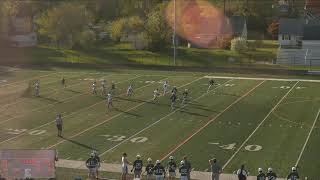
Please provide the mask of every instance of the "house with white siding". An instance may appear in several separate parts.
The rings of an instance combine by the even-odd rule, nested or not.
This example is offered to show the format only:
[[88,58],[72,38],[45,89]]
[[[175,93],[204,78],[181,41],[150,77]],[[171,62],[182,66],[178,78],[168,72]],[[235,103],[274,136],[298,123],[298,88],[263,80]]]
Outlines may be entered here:
[[310,66],[320,66],[320,20],[316,19],[308,20],[310,19],[290,19],[286,18],[279,21],[279,35],[278,39],[279,43],[279,47],[277,59],[277,64],[299,65]]

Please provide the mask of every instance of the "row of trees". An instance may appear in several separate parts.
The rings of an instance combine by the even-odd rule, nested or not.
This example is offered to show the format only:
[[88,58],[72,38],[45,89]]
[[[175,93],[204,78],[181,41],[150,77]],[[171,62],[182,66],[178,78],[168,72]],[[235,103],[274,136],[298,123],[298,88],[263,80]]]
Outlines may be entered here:
[[52,44],[69,48],[83,47],[87,48],[95,44],[99,32],[104,31],[109,35],[111,39],[117,42],[123,37],[129,34],[134,34],[140,39],[146,43],[148,48],[155,49],[167,43],[171,34],[165,20],[165,4],[160,0],[84,0],[80,1],[76,0],[70,0],[66,1],[60,0],[51,0],[35,1],[27,0],[23,1],[7,0],[0,1],[0,30],[8,26],[10,30],[10,23],[17,17],[30,17],[31,21],[35,26],[39,39]]
[[[89,47],[95,44],[97,37],[97,26],[100,26],[99,31],[105,31],[112,41],[119,42],[121,38],[134,34],[136,39],[147,44],[147,48],[154,49],[165,47],[171,44],[172,32],[165,19],[165,5],[164,0],[68,0],[43,0],[39,1],[29,0],[0,0],[0,30],[6,28],[6,25],[16,16],[29,16],[33,18],[32,23],[36,23],[37,32],[42,40],[49,41],[59,46],[74,47]],[[214,5],[226,11],[226,15],[242,15],[248,18],[248,29],[261,33],[268,32],[275,38],[278,24],[276,22],[272,23],[274,15],[274,10],[271,6],[276,2],[273,0],[265,0],[261,1],[253,0],[208,0]]]

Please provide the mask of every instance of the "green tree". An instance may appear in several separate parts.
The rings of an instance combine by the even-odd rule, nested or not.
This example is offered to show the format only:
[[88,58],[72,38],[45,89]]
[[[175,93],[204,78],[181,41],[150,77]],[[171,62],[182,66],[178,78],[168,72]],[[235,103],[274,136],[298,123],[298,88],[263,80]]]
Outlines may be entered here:
[[156,50],[163,49],[167,47],[171,44],[172,35],[172,31],[170,26],[167,23],[165,15],[165,10],[166,6],[165,4],[161,4],[156,7],[147,15],[146,28],[145,27],[147,37],[148,39],[148,48],[151,50]]
[[239,52],[243,52],[247,50],[248,48],[247,41],[245,39],[241,38],[234,38],[236,39],[232,39],[231,42],[231,50],[234,51]]
[[116,42],[120,42],[121,37],[123,37],[126,33],[126,29],[127,19],[125,18],[120,18],[112,22],[107,25],[106,30],[108,32],[111,39]]
[[39,26],[39,31],[38,29],[39,34],[47,37],[57,44],[59,46],[65,46],[72,47],[79,42],[81,35],[84,31],[87,31],[89,27],[92,23],[92,18],[90,14],[83,5],[74,3],[63,3],[58,6],[51,9],[41,15],[36,21]]

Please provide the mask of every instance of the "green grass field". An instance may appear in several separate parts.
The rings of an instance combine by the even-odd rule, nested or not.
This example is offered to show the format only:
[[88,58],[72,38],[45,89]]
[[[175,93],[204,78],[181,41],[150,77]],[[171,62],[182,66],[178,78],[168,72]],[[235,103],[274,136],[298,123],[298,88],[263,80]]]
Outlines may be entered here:
[[[184,155],[188,155],[195,170],[200,171],[208,171],[208,158],[216,157],[224,169],[224,173],[231,173],[238,168],[244,162],[253,176],[259,167],[266,169],[271,166],[281,178],[286,176],[292,166],[298,165],[301,176],[314,180],[318,178],[317,171],[320,167],[320,161],[316,160],[319,152],[320,126],[319,118],[320,106],[320,82],[300,80],[285,80],[230,78],[215,77],[216,85],[207,93],[208,76],[216,74],[209,74],[190,72],[143,71],[127,70],[107,70],[103,71],[58,69],[42,71],[36,70],[20,70],[9,72],[0,72],[0,149],[58,149],[60,159],[83,160],[87,159],[92,149],[96,149],[105,163],[120,163],[121,152],[128,152],[131,162],[137,153],[141,154],[144,160],[148,158],[165,160],[171,154],[178,160]],[[181,106],[179,100],[174,111],[170,109],[169,95],[162,96],[155,102],[151,101],[154,88],[162,88],[163,80],[168,80],[170,85],[179,87],[179,96],[184,89],[189,89],[190,96],[188,104]],[[112,80],[116,83],[116,97],[114,101],[115,108],[107,109],[105,99],[101,94],[98,83],[98,95],[92,95],[90,91],[92,80],[107,79],[108,86]],[[54,119],[58,113],[62,114],[64,125],[63,138],[58,138]],[[32,85],[36,80],[40,80],[41,92],[41,97],[34,97]],[[134,97],[128,97],[124,95],[129,84],[133,84],[134,90]],[[66,78],[67,88],[63,89],[60,83],[62,76]]]

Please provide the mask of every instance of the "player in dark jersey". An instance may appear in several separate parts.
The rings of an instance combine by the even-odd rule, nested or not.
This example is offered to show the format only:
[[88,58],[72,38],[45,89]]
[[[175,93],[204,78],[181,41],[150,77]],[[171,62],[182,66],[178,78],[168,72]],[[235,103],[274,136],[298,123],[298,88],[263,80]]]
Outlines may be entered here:
[[185,157],[184,155],[183,160],[185,164],[188,168],[188,179],[191,179],[190,176],[192,168],[191,163],[188,159],[186,155]]
[[61,114],[58,114],[56,118],[56,124],[58,132],[57,136],[60,137],[62,137],[63,121],[62,120]]
[[98,164],[96,168],[96,179],[100,178],[99,177],[99,173],[100,163],[100,158],[97,152],[95,151],[91,152],[94,154],[94,158],[97,160]]
[[134,178],[139,178],[140,180],[143,166],[143,163],[141,159],[140,160],[141,156],[139,154],[135,157],[137,158],[133,163],[133,170],[132,168],[131,172],[134,171]]
[[56,124],[58,131],[58,137],[62,137],[62,124],[63,126],[61,114],[58,114],[56,118]]
[[259,168],[258,170],[259,174],[257,176],[257,180],[266,180],[266,177],[265,172],[264,174],[262,168]]
[[174,110],[177,98],[177,95],[174,93],[173,93],[170,98],[171,102],[171,110]]
[[174,160],[173,156],[171,156],[170,155],[169,160],[167,164],[166,168],[169,174],[169,180],[174,180],[176,176],[176,170],[177,166],[175,161]]
[[296,167],[292,167],[292,169],[291,173],[287,176],[287,180],[298,180],[300,178],[298,173],[296,169]]
[[158,160],[157,159],[156,164],[154,168],[154,172],[156,179],[157,180],[164,180],[166,172],[165,173],[165,169],[161,164],[160,160]]
[[171,92],[173,94],[177,94],[178,92],[178,88],[177,90],[176,86],[174,86]]
[[147,174],[146,178],[148,179],[146,180],[152,180],[153,179],[154,167],[153,162],[152,164],[152,159],[150,158],[148,158],[147,162],[148,162],[147,166],[145,168],[145,173]]
[[86,162],[86,166],[89,170],[88,176],[89,178],[90,179],[94,177],[96,172],[96,169],[98,165],[99,164],[97,159],[96,159],[94,154],[92,153],[91,152],[90,157]]
[[116,94],[115,93],[116,86],[114,82],[112,80],[111,89],[112,94]]
[[66,78],[62,77],[61,84],[63,88],[66,88],[65,79]]
[[185,89],[182,95],[182,100],[181,104],[182,106],[186,104],[188,97],[188,89]]
[[209,81],[209,85],[207,90],[207,94],[209,92],[211,88],[215,83],[213,79],[210,79]]
[[268,173],[266,175],[268,179],[269,180],[276,180],[277,178],[276,172],[275,174],[272,169],[273,168],[268,168]]
[[179,174],[180,172],[181,180],[189,180],[188,177],[189,171],[189,167],[186,165],[184,160],[183,159],[180,163]]

